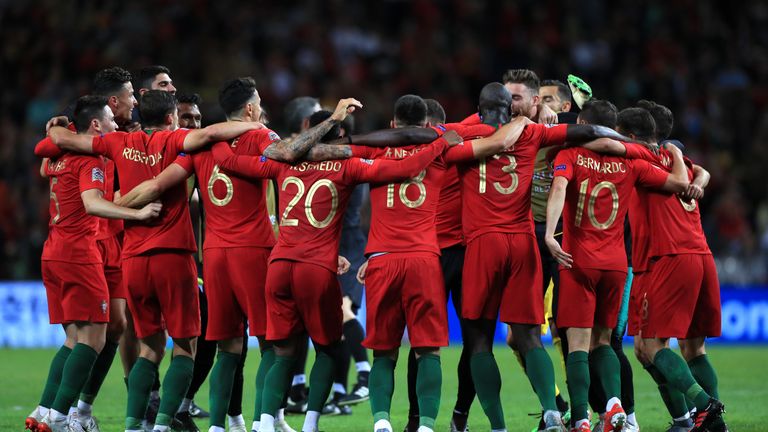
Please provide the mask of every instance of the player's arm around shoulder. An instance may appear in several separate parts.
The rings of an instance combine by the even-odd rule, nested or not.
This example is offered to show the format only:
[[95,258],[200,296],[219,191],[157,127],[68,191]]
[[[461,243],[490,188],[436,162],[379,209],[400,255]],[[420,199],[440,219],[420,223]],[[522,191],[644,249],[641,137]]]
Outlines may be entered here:
[[210,125],[204,128],[189,130],[183,140],[182,147],[179,151],[192,152],[198,150],[208,144],[220,141],[227,141],[238,137],[251,130],[264,128],[263,124],[256,122],[227,121]]
[[140,208],[160,198],[163,193],[170,188],[186,180],[189,176],[189,172],[184,168],[178,164],[172,163],[161,172],[157,177],[144,181],[127,193],[116,200],[114,203],[120,206],[134,208]]
[[667,177],[662,189],[668,192],[675,193],[684,193],[687,189],[690,183],[689,180],[687,168],[685,164],[681,150],[674,145],[670,145],[665,147],[671,154],[673,159],[672,172]]

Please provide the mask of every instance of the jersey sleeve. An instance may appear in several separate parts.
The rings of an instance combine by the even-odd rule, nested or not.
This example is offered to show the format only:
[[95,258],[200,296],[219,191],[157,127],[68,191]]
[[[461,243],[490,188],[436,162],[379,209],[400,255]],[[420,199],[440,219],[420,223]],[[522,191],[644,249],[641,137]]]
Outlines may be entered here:
[[446,149],[448,143],[443,139],[439,139],[419,152],[401,160],[379,159],[366,159],[354,158],[349,160],[344,172],[344,179],[351,183],[358,183],[369,182],[386,183],[398,181],[413,177],[426,168]]
[[[540,125],[542,134],[540,147],[563,145],[565,142],[568,124],[557,125]],[[526,127],[537,126],[535,125],[529,125]]]
[[669,175],[668,172],[644,160],[633,161],[633,169],[637,171],[637,178],[636,183],[643,186],[654,189],[659,189],[664,185]]
[[79,189],[81,193],[91,189],[99,189],[104,191],[105,185],[105,167],[103,161],[97,157],[83,157],[80,166],[78,175],[79,179]]
[[[254,133],[254,137],[256,138],[254,141],[255,149],[259,155],[263,154],[266,149],[272,144],[281,140],[280,136],[275,132],[271,130],[267,129],[266,130]],[[254,154],[251,150],[250,154]]]
[[167,142],[169,146],[173,149],[175,153],[180,153],[184,152],[184,141],[186,137],[191,131],[190,129],[177,129],[171,133],[169,137]]
[[458,145],[452,147],[447,150],[444,155],[443,158],[447,164],[453,164],[471,161],[475,159],[474,154],[474,141],[466,141]]
[[113,132],[103,135],[94,137],[92,141],[92,147],[94,154],[99,154],[107,157],[113,160],[116,160],[125,146],[125,140],[128,134],[125,132]]
[[658,163],[659,161],[658,157],[655,155],[643,145],[634,143],[623,143],[625,147],[626,151],[625,157],[629,159],[641,159],[650,162],[654,163]]
[[355,145],[349,145],[353,157],[366,159],[370,159],[382,157],[388,150],[388,148],[377,148],[365,146]]
[[555,158],[553,163],[554,171],[553,173],[555,177],[563,177],[570,181],[573,177],[574,172],[573,159],[573,154],[574,154],[572,150],[564,150],[559,152]]
[[51,137],[47,137],[37,143],[34,150],[35,155],[41,158],[58,158],[65,153],[57,146],[53,142],[50,138]]
[[212,148],[212,153],[217,164],[224,170],[236,174],[249,177],[260,178],[274,178],[279,174],[284,164],[269,159],[264,156],[236,155],[227,142],[218,142]]
[[174,163],[180,166],[184,169],[189,173],[194,172],[194,166],[193,155],[182,152],[174,159]]
[[482,123],[480,118],[479,113],[474,113],[461,121],[460,123],[464,125],[473,125]]

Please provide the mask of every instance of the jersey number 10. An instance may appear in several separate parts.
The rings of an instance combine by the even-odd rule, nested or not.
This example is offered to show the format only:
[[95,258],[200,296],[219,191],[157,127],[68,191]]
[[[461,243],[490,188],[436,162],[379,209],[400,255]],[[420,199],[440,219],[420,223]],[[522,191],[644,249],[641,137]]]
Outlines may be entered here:
[[[593,227],[602,230],[609,228],[615,221],[618,213],[619,203],[619,196],[615,185],[607,180],[599,183],[594,187],[589,195],[589,202],[587,208],[588,217]],[[612,201],[612,208],[609,218],[604,222],[598,222],[595,213],[595,204],[599,194],[604,189],[609,189]],[[589,179],[586,179],[580,183],[579,197],[575,219],[575,226],[580,226],[581,224],[587,192],[589,184]]]

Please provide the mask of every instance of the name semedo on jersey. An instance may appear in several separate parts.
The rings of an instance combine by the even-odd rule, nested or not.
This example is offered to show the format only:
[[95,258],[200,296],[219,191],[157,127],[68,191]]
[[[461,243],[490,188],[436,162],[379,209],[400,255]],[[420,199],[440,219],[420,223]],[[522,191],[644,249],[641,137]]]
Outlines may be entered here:
[[304,172],[309,170],[322,171],[330,171],[337,172],[341,171],[342,165],[341,161],[323,161],[319,162],[304,162],[290,167],[291,170],[295,170],[300,172]]

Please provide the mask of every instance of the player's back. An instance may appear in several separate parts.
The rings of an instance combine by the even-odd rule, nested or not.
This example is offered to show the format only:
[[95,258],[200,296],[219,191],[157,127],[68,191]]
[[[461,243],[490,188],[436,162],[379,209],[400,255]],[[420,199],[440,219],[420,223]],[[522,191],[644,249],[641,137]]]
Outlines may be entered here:
[[45,168],[50,187],[49,220],[49,233],[43,248],[42,260],[81,263],[100,263],[101,259],[96,244],[96,236],[99,226],[99,218],[87,214],[80,194],[86,190],[96,188],[103,191],[104,185],[103,161],[98,157],[66,153],[56,160],[50,160]]
[[461,214],[461,184],[456,166],[450,166],[446,169],[438,199],[436,219],[436,226],[438,245],[440,250],[463,242]]
[[[532,124],[525,127],[517,142],[507,150],[499,154],[476,161],[459,165],[459,172],[462,182],[462,220],[465,238],[467,242],[482,234],[492,232],[517,233],[533,233],[533,219],[531,213],[531,185],[536,154],[541,146],[561,144],[565,138],[565,125],[550,127],[544,125]],[[446,156],[450,163],[451,149]]]
[[624,242],[624,221],[629,207],[630,199],[636,183],[658,187],[664,184],[667,173],[652,167],[644,161],[599,154],[583,148],[570,148],[560,152],[555,159],[554,168],[555,176],[563,176],[569,179],[563,218],[564,222],[563,249],[574,255],[574,267],[608,270],[626,270],[627,264]]
[[[191,158],[183,152],[183,142],[189,130],[181,129],[174,131],[165,130],[155,131],[142,131],[127,133],[117,132],[94,138],[93,144],[94,152],[107,156],[115,162],[120,182],[121,191],[126,193],[142,182],[159,175],[162,170],[175,162],[191,172],[193,168]],[[125,232],[123,256],[133,256],[154,249],[172,249],[188,251],[196,250],[188,208],[186,183],[181,183],[170,188],[161,196],[163,208],[159,218],[149,222],[125,221]]]
[[[266,206],[265,192],[269,180],[257,179],[246,179],[224,172],[216,163],[210,150],[204,150],[192,155],[196,176],[197,174],[206,219],[204,248],[253,246],[270,248],[275,245],[275,239]],[[252,139],[237,139],[230,145],[236,154],[253,155],[260,155],[261,152]]]
[[348,160],[334,160],[318,162],[301,162],[294,165],[290,165],[267,161],[264,162],[279,166],[276,177],[279,189],[280,231],[277,243],[270,257],[270,262],[279,259],[285,259],[322,265],[332,271],[336,272],[341,225],[343,215],[356,182],[346,174],[347,165],[353,163],[361,163],[359,158]]
[[[445,162],[438,158],[416,176],[402,183],[372,184],[370,188],[371,212],[371,222],[365,254],[388,252],[431,252],[439,255],[436,224],[438,201],[446,168]],[[396,148],[385,148],[376,154],[375,158],[399,160],[423,150],[427,146],[408,146]]]

